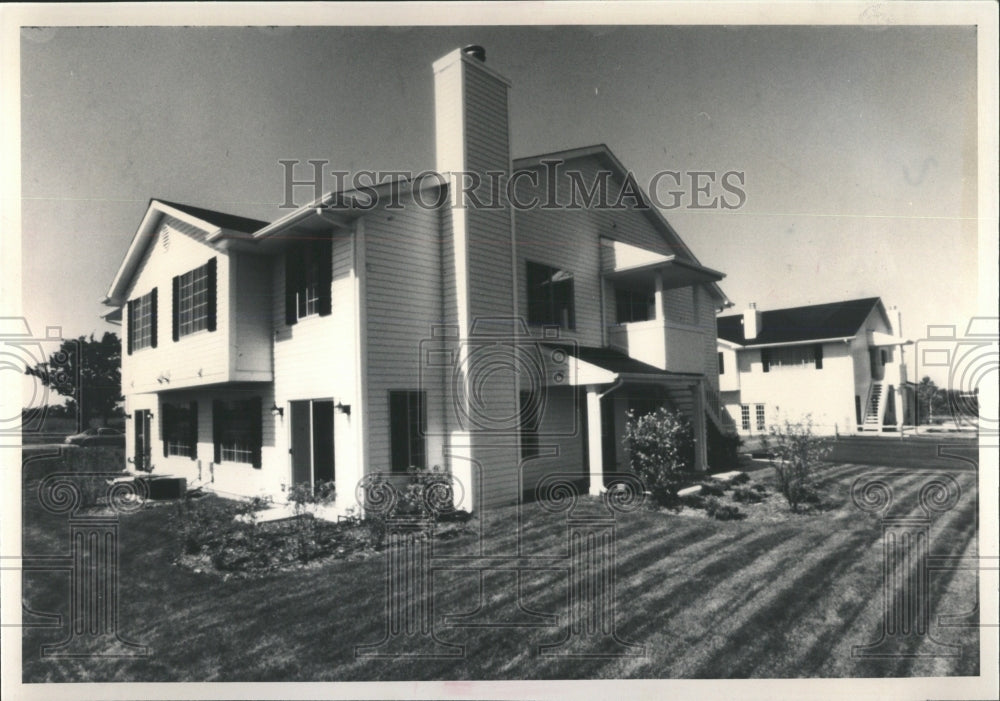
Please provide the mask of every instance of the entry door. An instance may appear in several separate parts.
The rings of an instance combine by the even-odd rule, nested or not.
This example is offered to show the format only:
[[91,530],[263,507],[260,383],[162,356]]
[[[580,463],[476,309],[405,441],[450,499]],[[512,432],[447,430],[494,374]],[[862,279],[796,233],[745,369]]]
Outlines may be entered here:
[[137,410],[135,414],[134,437],[134,451],[133,460],[136,470],[143,471],[149,471],[150,467],[151,448],[150,443],[151,415],[148,410]]
[[306,483],[313,485],[317,482],[334,479],[333,400],[302,400],[290,402],[290,416],[291,424],[290,447],[293,484]]

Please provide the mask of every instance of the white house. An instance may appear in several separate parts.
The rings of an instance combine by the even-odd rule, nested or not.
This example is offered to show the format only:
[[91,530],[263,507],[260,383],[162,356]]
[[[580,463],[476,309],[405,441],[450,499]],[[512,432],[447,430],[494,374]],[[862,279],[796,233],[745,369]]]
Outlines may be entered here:
[[909,342],[900,337],[900,315],[897,309],[886,310],[880,298],[874,297],[760,312],[753,303],[742,314],[722,316],[717,319],[720,391],[727,418],[732,420],[741,435],[765,434],[770,425],[788,420],[799,421],[809,415],[819,433],[898,430],[906,414],[899,388],[906,383],[906,367],[903,361],[903,349]]
[[[121,377],[128,421],[127,456],[133,467],[178,476],[224,494],[281,496],[293,483],[334,480],[338,509],[356,505],[356,485],[363,476],[437,464],[451,471],[463,485],[462,507],[470,509],[516,501],[550,472],[571,473],[594,493],[603,489],[603,475],[628,464],[620,439],[626,411],[670,403],[690,416],[698,439],[698,467],[705,467],[706,422],[719,419],[715,314],[729,303],[717,284],[722,274],[702,266],[659,212],[642,200],[619,207],[513,207],[511,197],[522,203],[606,171],[611,190],[630,176],[606,146],[596,146],[512,161],[509,152],[508,81],[486,65],[480,50],[455,50],[434,63],[436,171],[444,176],[406,182],[398,198],[383,197],[390,185],[354,192],[333,192],[269,224],[153,199],[104,300],[121,314],[126,345]],[[505,183],[490,207],[479,206],[470,199],[489,186],[465,192],[450,175],[501,172]]]

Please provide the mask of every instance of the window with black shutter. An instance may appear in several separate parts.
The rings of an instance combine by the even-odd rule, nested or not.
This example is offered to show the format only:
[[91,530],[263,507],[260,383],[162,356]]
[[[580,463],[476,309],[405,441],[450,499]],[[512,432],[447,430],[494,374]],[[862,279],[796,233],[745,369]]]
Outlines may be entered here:
[[761,354],[762,370],[766,373],[770,371],[770,365],[771,355],[769,349],[762,349]]
[[286,323],[290,325],[295,324],[298,320],[312,315],[325,316],[330,314],[332,310],[331,288],[332,278],[332,240],[329,236],[293,242],[286,252],[285,261],[285,309]]
[[164,457],[175,456],[181,456],[196,459],[197,455],[197,402],[192,402],[185,404],[174,404],[166,403],[161,406],[161,414],[163,449]]
[[213,401],[213,428],[214,458],[216,463],[227,462],[247,463],[256,468],[261,468],[262,448],[262,400],[259,396],[243,400]]
[[212,257],[206,264],[173,278],[172,319],[173,338],[176,342],[182,337],[202,330],[215,331],[217,323],[217,259]]
[[815,369],[823,369],[823,348],[822,344],[816,344],[814,347],[815,365]]
[[155,348],[157,339],[156,331],[157,319],[157,291],[155,287],[150,293],[127,302],[127,353],[130,354],[144,348]]

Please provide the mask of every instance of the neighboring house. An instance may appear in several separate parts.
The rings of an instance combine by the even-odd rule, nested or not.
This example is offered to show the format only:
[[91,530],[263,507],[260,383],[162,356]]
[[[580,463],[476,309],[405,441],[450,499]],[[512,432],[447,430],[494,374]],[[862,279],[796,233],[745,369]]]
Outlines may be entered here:
[[[628,466],[621,439],[626,413],[668,403],[689,415],[697,434],[697,467],[705,468],[706,421],[719,423],[715,314],[729,303],[717,284],[723,275],[702,266],[656,209],[646,206],[513,209],[503,191],[497,207],[462,206],[459,189],[434,177],[408,183],[395,206],[381,186],[365,192],[334,192],[269,224],[153,199],[107,295],[106,304],[121,310],[124,338],[122,379],[128,422],[127,458],[135,467],[180,476],[226,495],[270,494],[278,498],[294,483],[335,480],[338,510],[356,505],[356,485],[365,475],[439,465],[453,472],[463,484],[462,507],[470,509],[516,501],[549,473],[569,473],[598,493],[604,473]],[[511,162],[508,139],[507,82],[471,52],[456,50],[434,63],[437,172],[517,173],[516,196],[521,203],[577,176],[609,171],[611,186],[623,184],[628,173],[605,146],[597,146]]]
[[726,412],[741,435],[765,434],[770,425],[788,420],[799,421],[809,414],[818,432],[831,434],[898,429],[907,415],[899,389],[907,381],[902,349],[909,343],[900,337],[900,313],[893,307],[888,313],[879,297],[759,312],[754,303],[742,314],[718,317],[718,358],[721,396]]

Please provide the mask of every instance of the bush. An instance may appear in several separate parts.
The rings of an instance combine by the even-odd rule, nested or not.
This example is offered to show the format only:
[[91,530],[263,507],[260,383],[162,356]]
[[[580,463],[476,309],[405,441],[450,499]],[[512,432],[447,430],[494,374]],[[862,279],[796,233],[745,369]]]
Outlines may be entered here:
[[752,480],[746,472],[742,472],[729,481],[730,485],[735,487],[747,484]]
[[830,450],[825,440],[814,435],[811,419],[807,418],[805,422],[793,423],[786,420],[784,425],[772,425],[762,442],[763,448],[773,455],[770,461],[775,470],[778,484],[778,490],[787,500],[793,512],[797,512],[801,503],[815,503],[820,500],[814,484],[814,474],[820,463]]
[[701,490],[700,494],[707,497],[717,497],[724,496],[727,484],[712,480],[707,480],[699,483]]
[[734,489],[732,496],[733,500],[740,503],[760,503],[764,497],[763,489],[759,490],[751,487],[742,486]]
[[694,459],[694,442],[691,426],[683,417],[663,406],[654,412],[639,416],[629,411],[625,429],[624,442],[629,452],[631,469],[644,483],[646,490],[650,492],[653,502],[662,506],[677,506],[676,491],[690,480]]
[[733,520],[740,520],[746,517],[737,506],[724,504],[715,497],[711,497],[706,500],[705,505],[706,512],[715,519],[724,521]]
[[743,442],[741,437],[734,432],[722,432],[715,423],[706,414],[706,448],[708,464],[714,469],[719,470],[738,467],[739,462],[739,449]]
[[298,559],[303,562],[310,560],[320,552],[315,517],[306,510],[311,505],[323,505],[333,502],[336,497],[335,483],[331,480],[318,482],[314,485],[307,482],[293,484],[289,490],[287,498],[292,503],[295,514],[293,521],[294,537]]

